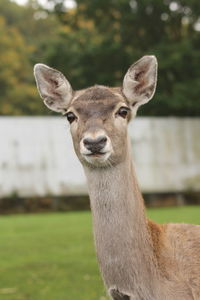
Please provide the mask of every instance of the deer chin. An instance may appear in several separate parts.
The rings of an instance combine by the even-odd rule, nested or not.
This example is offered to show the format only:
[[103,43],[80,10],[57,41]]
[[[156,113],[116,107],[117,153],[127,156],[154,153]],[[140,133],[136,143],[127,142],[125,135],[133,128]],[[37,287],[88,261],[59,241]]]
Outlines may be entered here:
[[109,165],[109,158],[111,154],[111,151],[108,151],[106,152],[90,154],[82,154],[83,157],[86,163],[92,166],[97,167],[104,167]]

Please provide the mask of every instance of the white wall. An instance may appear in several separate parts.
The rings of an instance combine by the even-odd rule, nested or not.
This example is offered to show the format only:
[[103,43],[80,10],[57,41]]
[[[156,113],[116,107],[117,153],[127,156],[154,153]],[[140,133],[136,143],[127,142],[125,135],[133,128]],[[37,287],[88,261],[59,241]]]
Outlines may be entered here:
[[[35,196],[77,194],[87,193],[84,174],[81,166],[74,153],[67,122],[65,118],[59,117],[0,117],[0,197],[9,196],[16,194],[23,196],[31,195]],[[186,191],[191,190],[196,191],[200,191],[200,119],[185,118],[181,119],[173,118],[138,118],[130,124],[129,130],[132,140],[134,161],[140,185],[143,191],[148,192],[163,192]]]

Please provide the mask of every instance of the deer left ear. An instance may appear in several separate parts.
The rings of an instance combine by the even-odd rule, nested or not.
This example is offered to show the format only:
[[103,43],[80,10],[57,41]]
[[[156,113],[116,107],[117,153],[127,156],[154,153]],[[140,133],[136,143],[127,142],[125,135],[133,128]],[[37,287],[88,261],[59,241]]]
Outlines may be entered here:
[[72,98],[73,94],[73,92],[70,84],[63,74],[62,73],[43,64],[36,64],[34,68],[34,74],[36,81],[37,87],[40,95],[44,102],[47,107],[54,111],[58,112],[65,113],[68,106]]
[[148,102],[153,96],[155,92],[157,80],[157,60],[155,56],[144,56],[130,67],[126,74],[124,78],[122,91],[125,96],[132,107],[134,112],[136,112],[139,106],[144,104]]

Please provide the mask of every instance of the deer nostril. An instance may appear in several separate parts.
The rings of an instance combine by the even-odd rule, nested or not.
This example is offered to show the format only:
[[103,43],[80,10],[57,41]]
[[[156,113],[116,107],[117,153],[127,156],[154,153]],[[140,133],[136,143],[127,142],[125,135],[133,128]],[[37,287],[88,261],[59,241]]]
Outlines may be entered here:
[[83,143],[85,147],[89,150],[94,153],[96,152],[100,152],[104,147],[107,141],[107,137],[105,136],[99,136],[99,137],[95,139],[89,138],[84,138]]
[[107,141],[107,137],[105,136],[106,137],[102,137],[101,142],[102,143],[106,143]]

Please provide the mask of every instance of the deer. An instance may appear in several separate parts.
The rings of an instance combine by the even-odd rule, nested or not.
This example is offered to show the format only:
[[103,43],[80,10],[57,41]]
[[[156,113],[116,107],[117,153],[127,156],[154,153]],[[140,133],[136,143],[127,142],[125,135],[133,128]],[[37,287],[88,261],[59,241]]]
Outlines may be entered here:
[[70,126],[70,130],[75,152],[83,167],[87,180],[93,223],[94,238],[97,257],[101,273],[109,296],[114,300],[181,300],[200,299],[200,226],[189,224],[157,224],[146,217],[144,201],[137,180],[134,166],[132,160],[131,145],[127,130],[129,121],[135,117],[139,107],[151,100],[155,92],[157,81],[157,58],[152,55],[146,55],[131,65],[124,77],[122,87],[110,87],[102,85],[96,85],[80,90],[74,91],[65,76],[57,70],[43,64],[35,64],[34,73],[39,94],[47,107],[66,116]]

